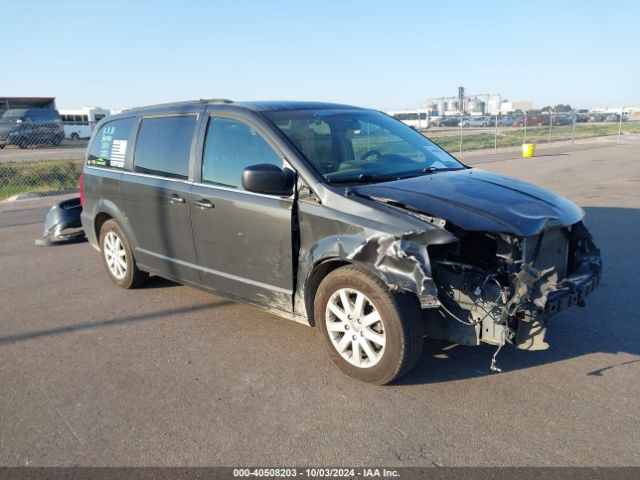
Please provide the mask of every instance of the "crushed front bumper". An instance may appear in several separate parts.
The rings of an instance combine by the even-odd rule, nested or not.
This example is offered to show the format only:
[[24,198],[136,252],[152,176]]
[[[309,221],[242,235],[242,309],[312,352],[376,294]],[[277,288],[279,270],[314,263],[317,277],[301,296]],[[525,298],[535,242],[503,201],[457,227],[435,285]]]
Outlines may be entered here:
[[548,294],[547,300],[543,308],[533,312],[521,319],[516,333],[515,344],[517,348],[525,350],[545,350],[549,345],[544,341],[546,326],[550,317],[574,305],[581,307],[585,307],[585,298],[593,292],[600,282],[602,269],[601,259],[598,250],[595,255],[591,255],[577,270],[558,284],[556,290]]
[[80,198],[72,198],[51,207],[45,218],[43,238],[37,244],[44,245],[60,242],[65,242],[83,239],[84,233],[80,219],[82,208]]
[[598,285],[601,278],[601,265],[587,265],[558,284],[558,289],[549,294],[545,307],[542,313],[546,316],[552,315],[568,308],[574,305],[580,306],[584,306],[586,297],[591,294]]

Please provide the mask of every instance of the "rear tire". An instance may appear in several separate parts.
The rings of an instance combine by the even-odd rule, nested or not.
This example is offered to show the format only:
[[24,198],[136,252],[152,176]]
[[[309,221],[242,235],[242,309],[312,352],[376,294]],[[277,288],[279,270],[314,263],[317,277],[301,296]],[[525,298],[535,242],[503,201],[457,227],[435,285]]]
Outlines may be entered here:
[[115,220],[111,219],[104,222],[100,230],[100,249],[105,267],[109,276],[114,283],[120,287],[128,289],[135,288],[144,283],[149,277],[148,273],[138,269],[127,239],[124,233]]
[[411,295],[394,293],[378,278],[365,270],[351,265],[336,269],[324,278],[317,291],[314,301],[314,316],[316,325],[322,336],[330,357],[343,372],[361,381],[383,385],[398,379],[410,371],[420,359],[423,346],[423,326],[417,301]]

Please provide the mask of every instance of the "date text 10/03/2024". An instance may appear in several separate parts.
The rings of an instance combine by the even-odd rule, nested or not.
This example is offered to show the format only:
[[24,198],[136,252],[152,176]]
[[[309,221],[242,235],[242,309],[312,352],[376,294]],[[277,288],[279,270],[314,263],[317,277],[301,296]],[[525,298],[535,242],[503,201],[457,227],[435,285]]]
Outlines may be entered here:
[[351,468],[307,468],[303,469],[289,468],[244,468],[233,470],[233,477],[277,477],[281,478],[292,477],[323,478],[340,478],[344,477],[349,478],[359,477],[368,478],[395,478],[400,477],[400,473],[396,470],[383,468],[363,468],[359,469]]

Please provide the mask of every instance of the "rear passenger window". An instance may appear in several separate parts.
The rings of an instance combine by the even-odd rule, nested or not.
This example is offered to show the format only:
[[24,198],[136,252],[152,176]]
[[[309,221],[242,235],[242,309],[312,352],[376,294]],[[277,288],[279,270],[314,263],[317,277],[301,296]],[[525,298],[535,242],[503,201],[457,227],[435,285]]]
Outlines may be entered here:
[[241,176],[244,168],[251,165],[268,163],[283,167],[283,160],[257,132],[247,124],[235,120],[218,117],[212,117],[208,124],[203,157],[202,182],[241,189]]
[[134,159],[135,172],[157,175],[171,178],[188,179],[188,173],[190,152],[197,118],[196,114],[166,117],[150,118],[143,119],[139,130]]
[[89,150],[88,160],[88,164],[102,167],[115,168],[123,168],[128,145],[128,139],[135,117],[129,117],[110,121],[102,126],[95,136]]

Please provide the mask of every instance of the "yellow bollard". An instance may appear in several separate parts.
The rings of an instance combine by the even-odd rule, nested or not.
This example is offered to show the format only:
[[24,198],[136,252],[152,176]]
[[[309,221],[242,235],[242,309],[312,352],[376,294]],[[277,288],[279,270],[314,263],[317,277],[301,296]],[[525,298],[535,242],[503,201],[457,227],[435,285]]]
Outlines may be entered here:
[[530,143],[524,143],[522,146],[522,158],[530,158],[534,156],[534,144]]

